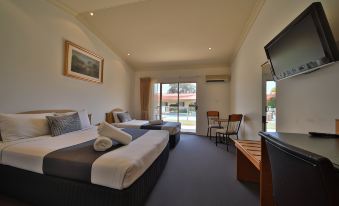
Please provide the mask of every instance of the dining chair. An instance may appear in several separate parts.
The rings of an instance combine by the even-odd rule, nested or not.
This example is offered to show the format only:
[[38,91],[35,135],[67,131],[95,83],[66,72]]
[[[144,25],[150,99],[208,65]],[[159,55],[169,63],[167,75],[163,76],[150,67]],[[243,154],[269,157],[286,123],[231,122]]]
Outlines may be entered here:
[[238,140],[238,134],[243,116],[242,114],[232,114],[230,115],[229,115],[226,128],[218,129],[216,131],[216,147],[218,143],[218,139],[220,138],[224,139],[227,146],[227,152],[230,138],[230,136],[235,135]]
[[271,167],[273,192],[273,197],[275,205],[284,206],[299,206],[303,205],[312,206],[332,206],[339,205],[338,197],[339,193],[337,189],[338,181],[333,165],[329,159],[301,149],[291,146],[269,137],[265,137],[265,142]]
[[219,112],[217,111],[207,111],[207,115],[208,127],[207,135],[211,140],[212,136],[212,129],[219,129],[223,128],[219,122],[214,119],[219,119]]

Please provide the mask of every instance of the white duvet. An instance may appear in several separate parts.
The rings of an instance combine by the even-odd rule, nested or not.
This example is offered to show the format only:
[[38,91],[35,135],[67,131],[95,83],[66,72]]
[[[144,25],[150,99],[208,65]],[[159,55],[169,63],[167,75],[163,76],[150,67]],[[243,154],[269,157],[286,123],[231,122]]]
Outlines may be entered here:
[[[150,130],[142,136],[133,141],[128,145],[119,148],[105,154],[96,159],[92,165],[91,183],[117,189],[123,189],[128,187],[136,181],[151,165],[161,153],[168,143],[169,135],[168,131],[158,130]],[[85,142],[94,139],[98,136],[96,126],[89,129],[65,134],[57,137],[43,136],[34,138],[24,139],[6,143],[0,143],[0,163],[22,169],[38,173],[43,174],[43,160],[45,155],[56,150]]]

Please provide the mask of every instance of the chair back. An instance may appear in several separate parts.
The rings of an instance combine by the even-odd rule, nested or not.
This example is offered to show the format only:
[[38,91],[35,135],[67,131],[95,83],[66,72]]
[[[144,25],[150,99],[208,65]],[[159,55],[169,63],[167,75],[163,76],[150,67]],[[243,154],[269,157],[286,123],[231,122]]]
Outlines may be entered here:
[[273,138],[265,137],[265,141],[271,166],[273,189],[273,195],[276,206],[299,206],[303,205],[312,206],[330,206],[339,205],[336,201],[334,184],[335,180],[335,172],[332,163],[326,158],[294,147],[283,143]]
[[228,123],[226,129],[226,133],[228,134],[232,134],[237,135],[239,131],[241,123],[243,116],[242,114],[232,114],[230,115],[229,115],[228,119]]
[[212,118],[219,118],[219,112],[217,111],[207,111],[207,116],[208,124],[209,126],[212,121],[213,121]]

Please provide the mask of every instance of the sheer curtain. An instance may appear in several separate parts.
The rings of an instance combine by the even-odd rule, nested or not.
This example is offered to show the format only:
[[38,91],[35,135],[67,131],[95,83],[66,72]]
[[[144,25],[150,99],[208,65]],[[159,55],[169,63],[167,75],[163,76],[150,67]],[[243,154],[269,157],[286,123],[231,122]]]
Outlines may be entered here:
[[149,120],[150,101],[151,87],[151,78],[147,77],[145,78],[140,78],[140,97],[141,115],[141,119],[144,120]]
[[160,119],[160,83],[157,82],[157,80],[152,79],[151,84],[151,89],[150,106],[150,119],[152,120],[156,120]]

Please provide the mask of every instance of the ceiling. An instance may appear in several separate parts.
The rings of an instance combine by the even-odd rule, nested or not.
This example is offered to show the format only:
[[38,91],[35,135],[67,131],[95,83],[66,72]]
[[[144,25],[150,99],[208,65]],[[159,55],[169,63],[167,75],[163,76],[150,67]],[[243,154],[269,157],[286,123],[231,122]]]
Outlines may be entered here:
[[[202,66],[228,66],[240,47],[249,29],[260,9],[264,0],[95,0],[50,0],[74,15],[109,46],[112,50],[120,56],[133,68],[137,70],[179,68],[190,68]],[[92,17],[89,12],[94,13]]]

